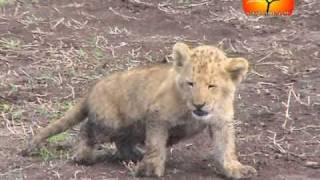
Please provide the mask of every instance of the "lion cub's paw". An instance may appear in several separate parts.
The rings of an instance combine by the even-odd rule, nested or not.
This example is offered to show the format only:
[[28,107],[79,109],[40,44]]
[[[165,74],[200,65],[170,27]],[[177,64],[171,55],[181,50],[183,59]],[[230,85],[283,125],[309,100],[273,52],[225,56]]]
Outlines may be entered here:
[[244,165],[240,164],[242,163],[236,162],[235,163],[231,163],[226,166],[225,166],[224,170],[225,174],[228,178],[236,179],[240,179],[249,178],[253,176],[257,175],[257,171],[252,166]]
[[137,168],[135,172],[135,176],[139,176],[156,177],[160,177],[164,175],[164,167],[157,165],[153,163],[148,163],[141,161],[143,162],[138,163],[138,164]]
[[73,163],[84,165],[91,165],[95,163],[96,161],[95,157],[93,156],[92,152],[88,152],[84,150],[81,149],[81,150],[76,151],[72,157],[71,156],[70,162]]
[[73,155],[69,161],[71,163],[73,163],[83,165],[91,165],[95,163],[91,160],[92,159],[81,157],[83,156],[79,156],[78,154],[74,154],[76,155]]

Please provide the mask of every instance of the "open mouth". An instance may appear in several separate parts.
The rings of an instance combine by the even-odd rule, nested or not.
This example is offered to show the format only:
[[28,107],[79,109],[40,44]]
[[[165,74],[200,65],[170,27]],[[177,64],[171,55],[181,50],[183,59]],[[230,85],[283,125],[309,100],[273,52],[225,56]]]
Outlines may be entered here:
[[192,113],[195,115],[200,117],[207,116],[209,113],[205,111],[201,110],[194,110]]

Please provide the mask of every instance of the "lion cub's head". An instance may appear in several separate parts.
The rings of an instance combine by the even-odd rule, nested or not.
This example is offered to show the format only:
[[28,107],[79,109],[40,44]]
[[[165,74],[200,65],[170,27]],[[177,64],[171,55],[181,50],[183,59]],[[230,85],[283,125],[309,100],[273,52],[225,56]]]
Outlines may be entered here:
[[176,80],[178,88],[187,102],[189,108],[195,118],[205,120],[209,119],[213,114],[216,108],[225,102],[229,97],[232,101],[236,87],[245,76],[248,70],[248,61],[242,58],[228,58],[222,51],[215,47],[211,46],[201,46],[191,49],[184,43],[176,43],[173,48],[173,55],[175,70],[177,71],[178,75]]

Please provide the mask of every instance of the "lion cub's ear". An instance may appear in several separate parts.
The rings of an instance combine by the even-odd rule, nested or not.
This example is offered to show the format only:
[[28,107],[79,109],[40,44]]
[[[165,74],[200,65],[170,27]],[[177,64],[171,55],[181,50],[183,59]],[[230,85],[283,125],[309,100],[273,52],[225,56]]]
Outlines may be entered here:
[[173,54],[174,65],[178,70],[181,67],[189,60],[190,56],[190,49],[186,44],[179,42],[174,45],[172,54]]
[[230,58],[230,60],[226,66],[226,71],[230,74],[232,81],[236,83],[237,84],[241,82],[244,78],[248,71],[249,65],[248,61],[246,59],[242,58]]

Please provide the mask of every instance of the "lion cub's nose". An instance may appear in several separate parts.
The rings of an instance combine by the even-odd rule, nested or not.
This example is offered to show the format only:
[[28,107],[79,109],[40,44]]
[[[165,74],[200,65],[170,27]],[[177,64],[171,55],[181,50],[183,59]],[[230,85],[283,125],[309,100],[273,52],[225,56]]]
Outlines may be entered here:
[[193,105],[197,110],[201,110],[205,105],[205,102],[201,104],[197,104],[193,103]]

